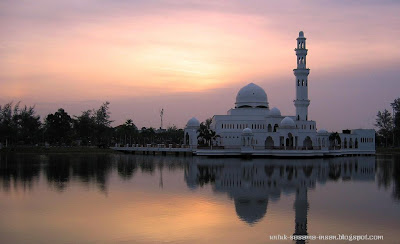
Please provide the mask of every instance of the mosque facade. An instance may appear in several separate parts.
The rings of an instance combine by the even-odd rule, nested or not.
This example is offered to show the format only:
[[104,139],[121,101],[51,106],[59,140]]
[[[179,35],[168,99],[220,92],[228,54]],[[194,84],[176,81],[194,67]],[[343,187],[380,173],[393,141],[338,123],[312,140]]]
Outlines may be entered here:
[[310,103],[308,93],[309,81],[308,77],[310,70],[306,64],[307,57],[306,40],[304,34],[301,30],[297,39],[296,56],[297,67],[293,70],[295,78],[294,83],[296,94],[294,104],[296,111],[296,115],[282,115],[279,109],[275,107],[271,108],[265,90],[254,83],[250,83],[239,90],[236,97],[235,107],[227,111],[227,115],[213,115],[210,129],[216,133],[208,148],[198,146],[200,122],[194,117],[188,121],[184,131],[184,141],[186,145],[192,148],[194,153],[198,155],[237,155],[241,154],[281,156],[321,156],[355,154],[375,154],[375,129],[363,129],[345,130],[341,133],[333,134],[323,129],[317,130],[316,121],[310,120],[308,110]]

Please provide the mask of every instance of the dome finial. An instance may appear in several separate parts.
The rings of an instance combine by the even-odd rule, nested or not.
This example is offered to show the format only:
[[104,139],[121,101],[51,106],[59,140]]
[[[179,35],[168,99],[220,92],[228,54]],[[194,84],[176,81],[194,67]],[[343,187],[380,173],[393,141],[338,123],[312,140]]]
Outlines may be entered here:
[[304,32],[302,31],[299,32],[299,37],[304,37]]

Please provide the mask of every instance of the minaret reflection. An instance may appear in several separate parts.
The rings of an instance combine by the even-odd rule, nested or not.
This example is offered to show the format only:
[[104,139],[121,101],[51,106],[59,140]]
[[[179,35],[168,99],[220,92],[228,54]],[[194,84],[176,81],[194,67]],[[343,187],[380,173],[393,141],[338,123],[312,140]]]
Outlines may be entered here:
[[[250,225],[253,225],[260,221],[266,214],[269,201],[274,202],[280,199],[281,193],[287,194],[295,194],[295,199],[293,207],[295,212],[295,226],[294,235],[308,235],[307,220],[309,207],[308,196],[308,191],[315,188],[316,184],[324,185],[328,181],[336,181],[340,179],[344,181],[374,181],[375,177],[375,157],[347,157],[323,159],[300,159],[296,160],[272,159],[254,159],[250,161],[245,161],[236,158],[232,159],[222,159],[202,158],[194,158],[192,163],[185,170],[185,180],[189,188],[193,189],[206,184],[212,184],[214,192],[221,193],[226,193],[234,202],[237,215],[240,219]],[[297,243],[305,243],[301,241]]]

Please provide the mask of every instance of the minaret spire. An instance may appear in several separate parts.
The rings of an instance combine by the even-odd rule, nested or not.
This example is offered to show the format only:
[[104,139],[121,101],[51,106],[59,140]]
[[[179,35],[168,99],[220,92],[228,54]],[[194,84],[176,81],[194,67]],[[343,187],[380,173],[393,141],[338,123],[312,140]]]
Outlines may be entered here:
[[297,48],[295,49],[297,58],[297,68],[293,70],[296,77],[295,83],[296,87],[296,99],[294,102],[296,109],[296,120],[308,120],[308,108],[310,101],[308,98],[308,77],[310,70],[306,66],[306,58],[308,49],[306,49],[306,39],[304,35],[303,31],[300,31],[297,40]]

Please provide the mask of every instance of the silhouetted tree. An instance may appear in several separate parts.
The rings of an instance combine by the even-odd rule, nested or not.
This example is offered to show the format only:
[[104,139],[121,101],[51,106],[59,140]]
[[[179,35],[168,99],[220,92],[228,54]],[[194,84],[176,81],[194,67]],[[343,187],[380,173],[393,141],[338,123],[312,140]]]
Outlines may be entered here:
[[215,131],[211,129],[212,118],[208,118],[204,123],[203,121],[200,125],[200,127],[198,130],[199,136],[198,134],[199,144],[201,144],[211,146],[212,142],[217,138],[221,136],[217,135]]
[[115,136],[117,141],[121,143],[122,141],[125,144],[129,142],[130,143],[137,142],[138,130],[136,126],[133,122],[132,119],[128,119],[125,123],[114,128]]
[[156,133],[154,129],[155,128],[149,127],[151,128],[142,127],[142,128],[140,132],[140,138],[139,140],[145,144],[150,143],[155,143],[155,139]]
[[24,144],[31,144],[39,142],[39,138],[40,132],[41,127],[40,116],[36,115],[35,108],[34,106],[20,108],[20,101],[13,107],[11,102],[1,106],[0,104],[0,137],[2,142],[6,144],[14,144],[17,142]]
[[110,141],[112,137],[112,130],[111,126],[112,120],[110,120],[109,104],[111,104],[107,101],[101,105],[99,109],[94,112],[96,127],[96,141],[97,145],[103,147],[109,144]]
[[88,111],[83,111],[81,115],[80,116],[76,116],[76,120],[74,120],[74,128],[77,134],[77,137],[81,140],[83,145],[89,145],[92,143],[93,137],[95,133],[95,126],[96,126],[94,118],[92,115],[92,110],[86,110]]
[[[16,139],[17,128],[13,120],[13,112],[12,103],[8,103],[3,106],[0,105],[0,134],[1,142],[5,144],[5,145],[8,144],[12,143],[12,139]],[[18,111],[19,103],[15,106],[17,109]]]
[[[397,147],[398,146],[400,146],[400,97],[396,99],[395,99],[393,103],[391,103],[392,109],[393,107],[394,115],[393,113],[394,119],[394,135],[395,141],[392,143],[395,145],[397,141]],[[396,139],[397,137],[397,140]]]
[[341,144],[341,139],[338,133],[339,132],[333,132],[335,133],[331,133],[329,137],[330,145],[330,146],[340,148]]
[[388,143],[388,139],[391,137],[393,128],[393,121],[391,115],[391,113],[387,110],[385,109],[383,112],[379,111],[377,115],[376,122],[375,126],[378,127],[378,135],[383,137],[385,140],[385,147],[387,147]]
[[73,132],[72,129],[73,121],[71,117],[64,111],[61,107],[58,111],[53,114],[50,114],[46,117],[45,122],[45,132],[47,139],[50,143],[66,143],[70,144],[72,139]]
[[111,141],[113,130],[111,126],[112,120],[110,120],[109,102],[104,102],[98,110],[91,110],[83,111],[80,116],[76,116],[76,120],[74,122],[74,128],[77,134],[78,139],[82,140],[82,145],[96,145],[102,147],[108,145]]

